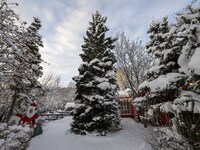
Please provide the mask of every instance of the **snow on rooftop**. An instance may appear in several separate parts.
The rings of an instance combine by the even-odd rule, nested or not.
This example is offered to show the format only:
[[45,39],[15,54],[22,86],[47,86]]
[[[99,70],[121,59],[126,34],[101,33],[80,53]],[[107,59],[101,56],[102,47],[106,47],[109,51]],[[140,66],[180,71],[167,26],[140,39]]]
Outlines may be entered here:
[[73,107],[72,108],[76,107],[75,106],[75,103],[73,102],[69,102],[65,104],[65,109]]
[[132,92],[131,89],[127,88],[128,89],[118,91],[119,97],[129,97],[130,96]]
[[135,106],[141,106],[143,101],[145,100],[145,97],[136,97],[133,102]]

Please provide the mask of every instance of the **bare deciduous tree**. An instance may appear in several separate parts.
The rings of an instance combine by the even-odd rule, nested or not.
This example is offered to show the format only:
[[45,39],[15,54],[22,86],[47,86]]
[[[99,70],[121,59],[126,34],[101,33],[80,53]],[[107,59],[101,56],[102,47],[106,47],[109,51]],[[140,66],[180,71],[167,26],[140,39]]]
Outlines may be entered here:
[[55,75],[55,73],[53,72],[49,72],[45,74],[40,80],[40,82],[44,89],[48,91],[52,91],[58,88],[60,83],[60,77],[59,75]]
[[120,80],[122,88],[130,88],[133,92],[134,95],[136,95],[136,92],[138,88],[139,84],[143,82],[145,78],[145,71],[151,67],[153,63],[153,59],[151,55],[147,54],[147,53],[144,47],[138,39],[135,41],[131,41],[126,37],[124,33],[120,33],[119,35],[118,33],[118,40],[116,43],[115,51],[115,55],[117,60],[118,80]]
[[39,109],[39,113],[48,112],[52,112],[57,110],[64,109],[65,104],[70,101],[72,101],[74,93],[75,93],[75,86],[73,81],[71,81],[68,85],[68,87],[60,87],[60,77],[59,75],[55,75],[55,73],[51,72],[47,73],[40,79],[40,81],[44,89],[44,93],[39,102],[40,107]]

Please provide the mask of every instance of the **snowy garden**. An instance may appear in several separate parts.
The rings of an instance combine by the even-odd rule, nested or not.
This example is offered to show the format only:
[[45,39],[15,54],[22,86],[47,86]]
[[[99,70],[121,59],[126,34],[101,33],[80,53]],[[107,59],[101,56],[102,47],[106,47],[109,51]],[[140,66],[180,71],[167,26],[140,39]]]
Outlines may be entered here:
[[145,129],[142,125],[135,122],[132,119],[128,118],[122,120],[122,126],[123,130],[119,131],[118,133],[110,134],[106,136],[96,136],[95,134],[91,134],[84,136],[73,134],[70,131],[70,124],[72,120],[71,116],[66,118],[48,123],[44,127],[44,133],[32,139],[30,146],[27,150],[40,150],[38,149],[45,150],[61,150],[65,149],[76,150],[81,148],[83,150],[95,150],[93,149],[100,150],[104,149],[107,150],[114,150],[112,149],[123,150],[124,150],[125,147],[127,150],[139,149],[140,150],[149,150],[151,149],[150,145],[145,142],[145,135],[146,133],[144,129]]
[[29,25],[23,21],[13,8],[18,7],[18,3],[9,3],[8,0],[1,0],[0,5],[0,99],[0,150],[63,150],[67,149],[72,150],[141,150],[196,150],[200,149],[200,7],[198,2],[194,1],[188,5],[185,9],[175,14],[175,20],[170,23],[168,17],[164,17],[160,20],[153,20],[147,32],[149,36],[148,42],[144,45],[138,40],[132,41],[122,32],[118,33],[115,37],[108,36],[109,30],[106,24],[107,17],[102,16],[99,10],[93,13],[87,29],[83,38],[82,51],[80,55],[82,62],[78,69],[78,75],[73,77],[73,81],[65,88],[59,86],[60,78],[52,74],[44,75],[41,63],[47,63],[42,57],[40,53],[40,48],[44,46],[43,38],[39,31],[43,25],[39,18],[34,17],[33,22]]

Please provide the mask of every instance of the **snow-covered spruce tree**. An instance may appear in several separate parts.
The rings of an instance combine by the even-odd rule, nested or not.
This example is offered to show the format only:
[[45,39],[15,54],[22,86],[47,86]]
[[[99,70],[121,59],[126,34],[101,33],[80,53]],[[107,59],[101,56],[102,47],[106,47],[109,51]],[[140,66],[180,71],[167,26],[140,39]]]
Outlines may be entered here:
[[173,26],[168,26],[168,22],[166,17],[159,21],[153,21],[148,31],[150,35],[150,40],[146,46],[149,53],[153,53],[157,60],[157,64],[148,70],[146,74],[147,80],[140,84],[139,89],[139,95],[134,101],[136,106],[140,107],[141,112],[143,116],[145,116],[144,112],[148,118],[152,118],[152,122],[157,125],[163,123],[158,119],[160,116],[160,107],[167,103],[172,103],[177,96],[179,92],[179,87],[182,82],[184,76],[177,71],[180,67],[177,62],[178,58],[180,54],[180,47],[173,43],[175,35],[176,28]]
[[41,77],[43,73],[42,70],[42,66],[40,65],[43,60],[42,61],[41,54],[39,52],[39,47],[43,47],[43,44],[41,34],[40,36],[39,31],[41,27],[41,21],[37,18],[34,17],[34,21],[31,24],[27,29],[25,35],[25,43],[28,48],[28,51],[30,55],[30,59],[29,62],[30,64],[35,77],[37,78]]
[[114,64],[116,61],[114,54],[110,51],[114,48],[114,42],[117,40],[110,37],[106,37],[106,33],[108,29],[105,25],[107,17],[102,17],[100,13],[96,11],[96,13],[92,15],[92,20],[89,24],[89,27],[84,38],[84,43],[82,47],[83,54],[80,55],[84,63],[80,66],[79,71],[79,76],[73,78],[76,82],[76,86],[77,90],[74,99],[77,106],[73,114],[73,121],[71,125],[72,131],[77,134],[85,134],[93,131],[97,132],[101,135],[104,135],[108,132],[114,128],[112,127],[118,128],[120,121],[118,114],[118,103],[116,99],[116,88],[115,71]]
[[[4,0],[2,0],[0,4],[0,16],[1,14],[0,23],[0,28],[1,28],[0,32],[1,40],[0,47],[1,45],[0,54],[0,59],[1,63],[0,70],[2,78],[1,85],[3,85],[3,89],[6,90],[8,95],[6,101],[7,101],[6,115],[6,120],[8,121],[13,112],[14,108],[16,108],[16,105],[19,105],[26,100],[26,103],[32,99],[30,96],[31,90],[39,85],[37,79],[39,75],[35,70],[42,70],[38,67],[39,63],[37,65],[32,61],[39,62],[41,61],[35,56],[39,54],[32,55],[35,50],[28,45],[28,41],[30,42],[35,40],[39,37],[33,34],[27,34],[28,32],[25,27],[25,23],[21,21],[18,15],[10,8],[13,3],[9,4]],[[35,42],[32,46],[39,44]]]
[[183,13],[177,14],[177,38],[176,42],[183,47],[181,53],[180,57],[178,59],[178,63],[181,67],[180,72],[184,73],[187,77],[182,88],[180,96],[174,101],[173,108],[177,116],[179,123],[180,127],[179,127],[178,131],[187,138],[189,142],[193,147],[193,149],[199,149],[200,147],[199,140],[200,142],[200,39],[200,7],[193,8],[190,4]]

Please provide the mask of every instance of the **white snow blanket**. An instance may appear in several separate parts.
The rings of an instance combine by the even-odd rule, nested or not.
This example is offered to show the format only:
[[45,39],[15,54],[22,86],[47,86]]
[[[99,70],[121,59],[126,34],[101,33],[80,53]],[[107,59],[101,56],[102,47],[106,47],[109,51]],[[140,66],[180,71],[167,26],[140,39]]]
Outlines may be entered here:
[[151,148],[145,141],[144,133],[145,131],[143,126],[128,118],[122,120],[123,129],[116,133],[107,135],[108,136],[97,136],[93,134],[83,136],[79,135],[76,135],[70,132],[70,124],[72,120],[72,118],[71,117],[67,117],[60,120],[49,122],[44,128],[44,133],[32,139],[30,146],[27,150],[151,150]]

